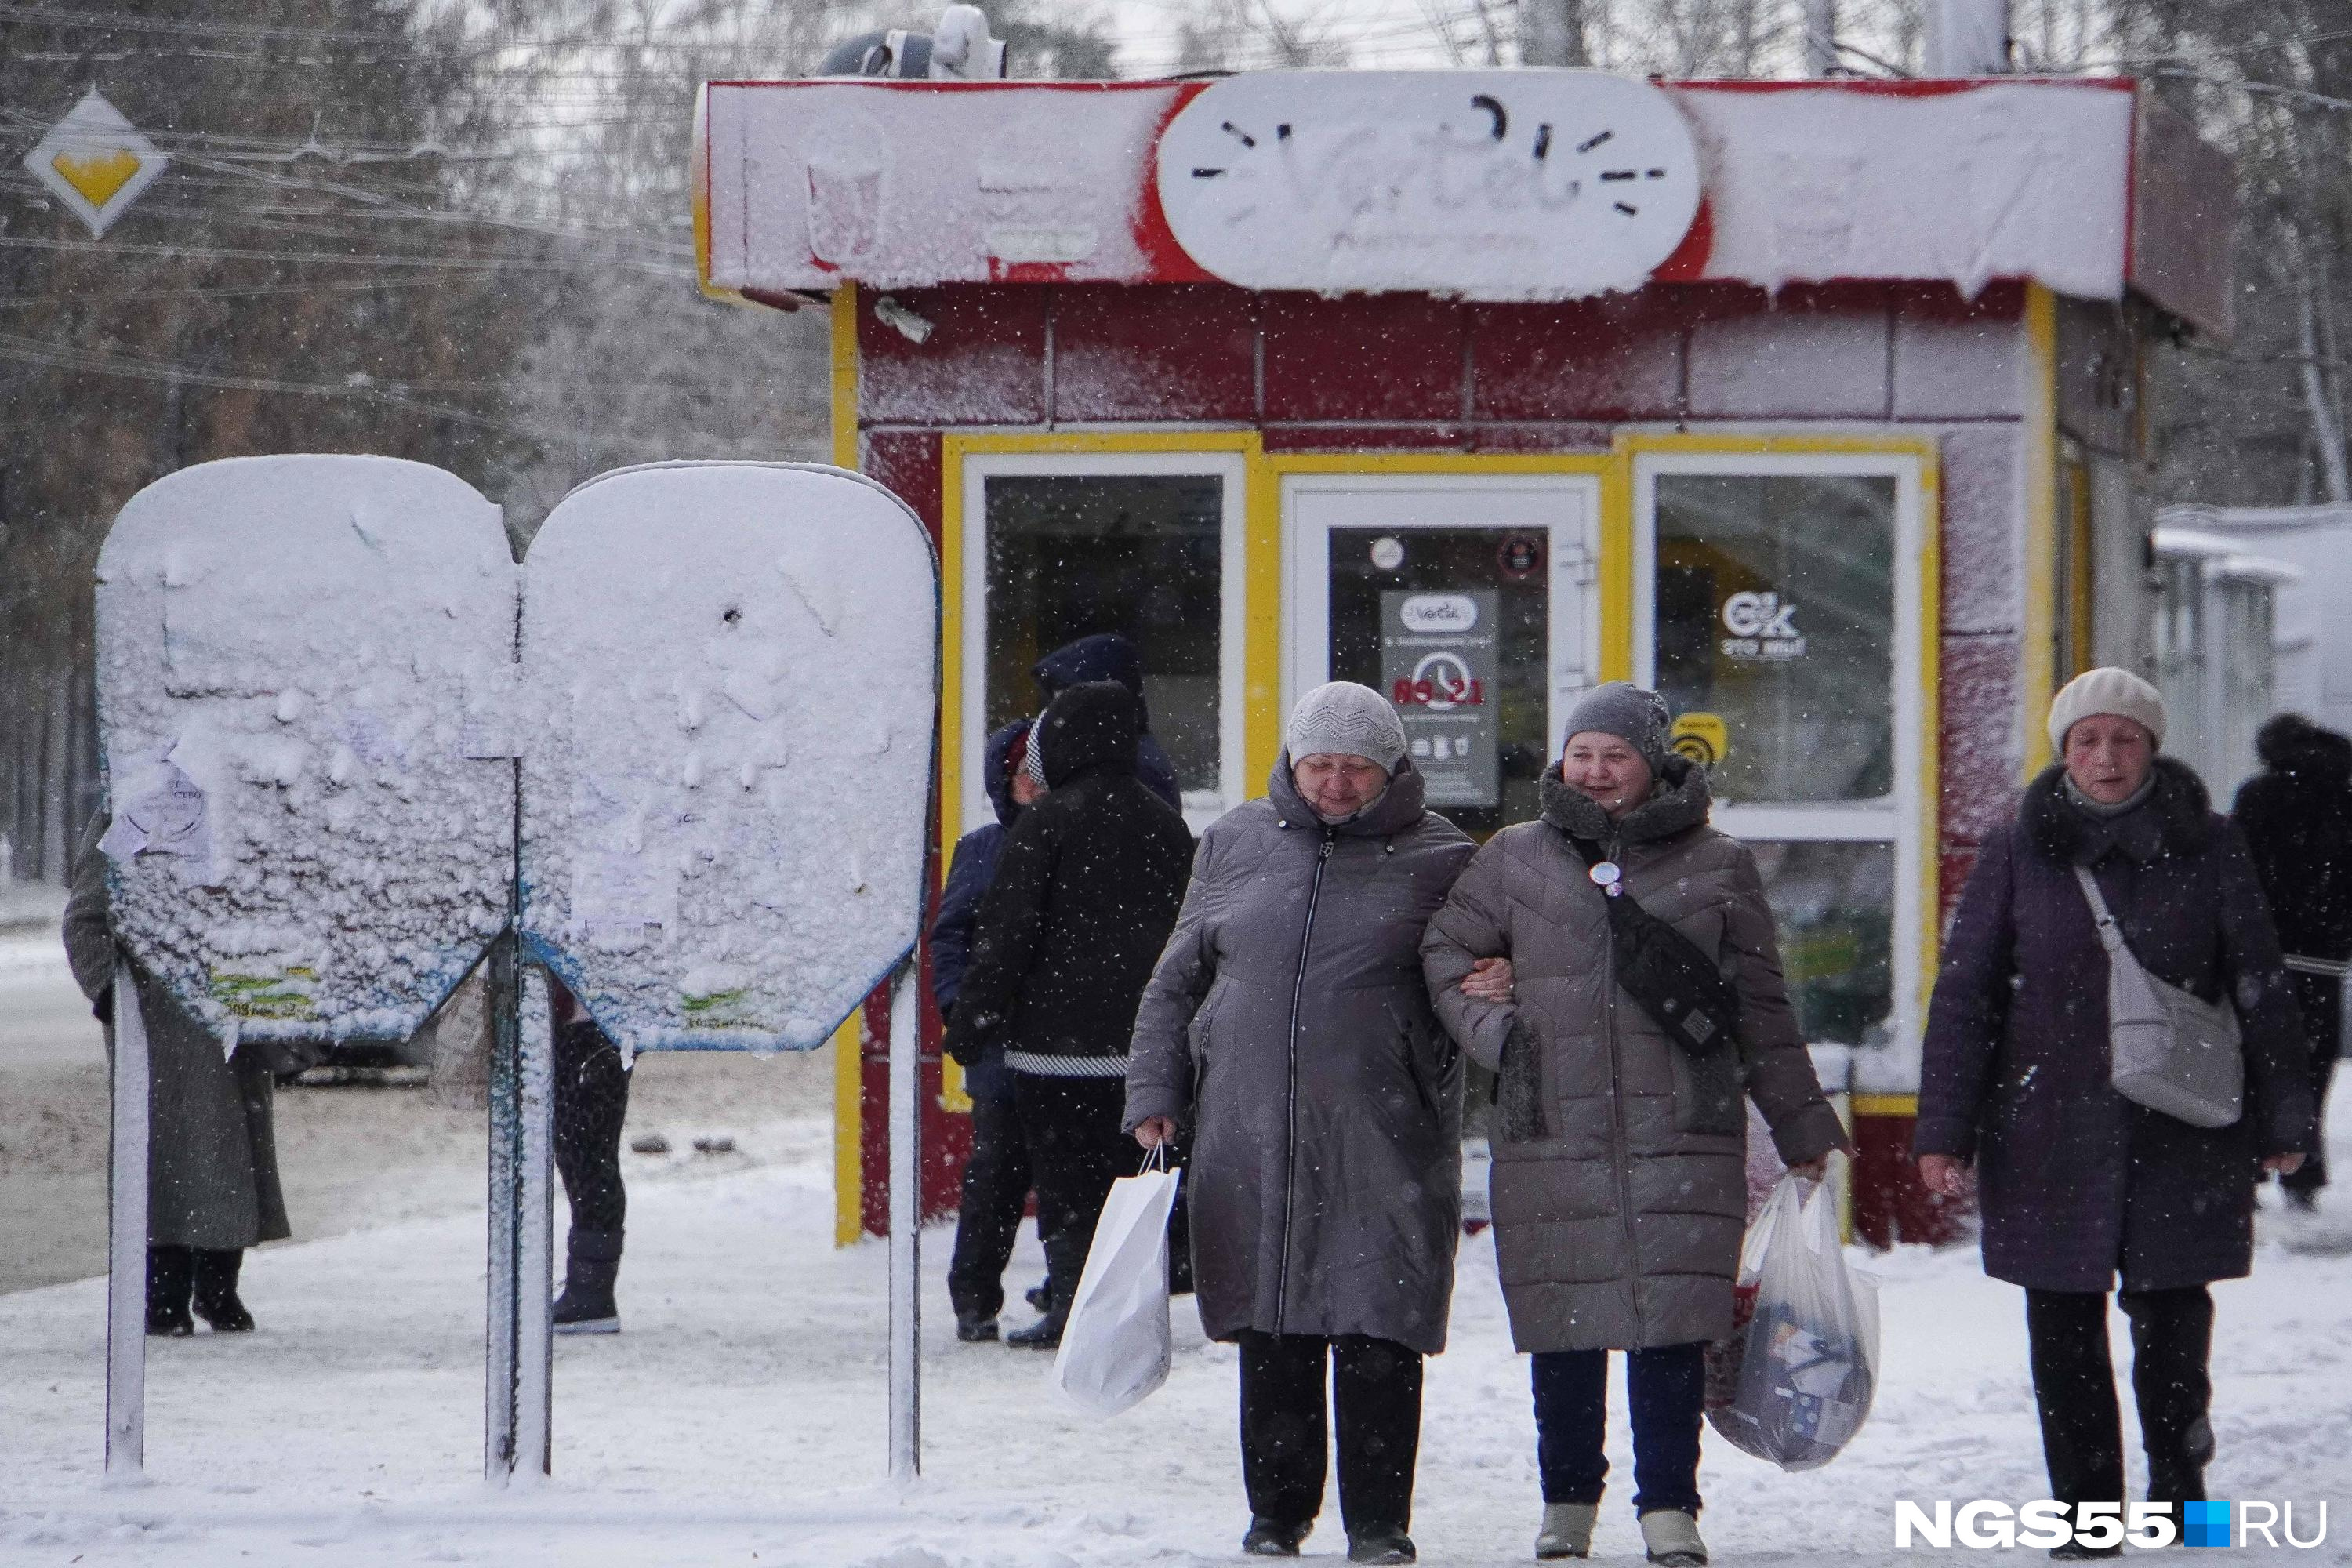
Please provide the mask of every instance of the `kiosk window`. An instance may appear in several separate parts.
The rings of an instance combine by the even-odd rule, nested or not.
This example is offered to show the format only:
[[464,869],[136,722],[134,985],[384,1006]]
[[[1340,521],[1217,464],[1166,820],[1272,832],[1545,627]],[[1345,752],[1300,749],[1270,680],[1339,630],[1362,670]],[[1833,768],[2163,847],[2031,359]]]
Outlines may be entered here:
[[1040,692],[1028,672],[1041,656],[1084,636],[1115,631],[1132,639],[1141,653],[1151,731],[1169,754],[1187,795],[1220,790],[1220,662],[1223,480],[1215,475],[992,475],[985,481],[987,725],[991,729],[1034,713]]
[[1719,798],[1744,803],[1831,803],[1880,800],[1894,791],[1895,552],[1896,482],[1888,476],[1668,473],[1655,479],[1655,682],[1675,712],[1713,714],[1728,743],[1713,776]]

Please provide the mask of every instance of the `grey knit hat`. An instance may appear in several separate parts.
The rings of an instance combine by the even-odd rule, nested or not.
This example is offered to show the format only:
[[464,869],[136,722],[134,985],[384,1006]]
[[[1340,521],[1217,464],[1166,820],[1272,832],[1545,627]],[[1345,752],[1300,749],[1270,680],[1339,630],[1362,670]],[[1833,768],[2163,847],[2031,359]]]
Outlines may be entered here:
[[1365,757],[1393,775],[1408,747],[1403,726],[1390,700],[1371,689],[1353,682],[1333,681],[1310,690],[1297,703],[1285,734],[1291,761],[1320,753],[1351,754]]
[[1622,680],[1604,683],[1585,693],[1572,710],[1564,732],[1562,747],[1578,733],[1601,732],[1622,738],[1637,750],[1654,773],[1661,772],[1666,760],[1672,719],[1667,704],[1658,693]]

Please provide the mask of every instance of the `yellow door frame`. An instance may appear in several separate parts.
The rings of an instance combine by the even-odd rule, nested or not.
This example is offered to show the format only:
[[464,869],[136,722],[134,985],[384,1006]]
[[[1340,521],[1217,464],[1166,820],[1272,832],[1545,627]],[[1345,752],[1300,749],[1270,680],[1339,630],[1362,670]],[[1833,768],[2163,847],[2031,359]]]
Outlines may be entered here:
[[[1914,1016],[1924,1023],[1940,957],[1940,848],[1941,447],[1935,436],[1637,430],[1620,433],[1614,446],[1628,466],[1624,525],[1629,578],[1633,534],[1631,468],[1635,458],[1654,455],[1699,454],[1742,456],[1872,456],[1907,458],[1917,464],[1919,500],[1918,701],[1915,741],[1919,749],[1919,784],[1914,827],[1920,847],[1916,885],[1910,895],[1917,900],[1919,931]],[[1853,1115],[1916,1116],[1916,1094],[1855,1095],[1850,1107]],[[1623,601],[1630,643],[1631,584]]]

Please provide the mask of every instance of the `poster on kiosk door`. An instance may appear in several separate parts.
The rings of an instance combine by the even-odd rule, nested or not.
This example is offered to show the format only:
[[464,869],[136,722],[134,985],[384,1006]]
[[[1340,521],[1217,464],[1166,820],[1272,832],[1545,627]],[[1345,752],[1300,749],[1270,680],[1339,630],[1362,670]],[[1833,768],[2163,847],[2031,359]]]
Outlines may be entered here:
[[1492,807],[1499,804],[1497,657],[1497,592],[1487,590],[1384,591],[1381,595],[1381,683],[1403,721],[1410,757],[1425,780],[1429,805]]

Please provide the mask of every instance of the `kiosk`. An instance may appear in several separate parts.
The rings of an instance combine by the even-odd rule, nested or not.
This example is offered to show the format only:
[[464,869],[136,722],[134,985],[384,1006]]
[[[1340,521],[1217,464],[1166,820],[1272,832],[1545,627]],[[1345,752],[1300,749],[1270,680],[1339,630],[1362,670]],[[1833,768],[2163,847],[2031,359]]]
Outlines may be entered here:
[[[2080,668],[2150,658],[2148,346],[2160,334],[2227,332],[2233,179],[2228,163],[2128,79],[1643,82],[1589,71],[1260,72],[1204,80],[1099,83],[826,80],[709,84],[698,107],[696,237],[704,288],[755,304],[832,311],[835,460],[892,489],[935,531],[945,576],[939,848],[989,811],[978,765],[988,730],[1035,708],[1030,663],[1076,636],[1121,630],[1142,646],[1153,727],[1174,761],[1195,829],[1264,786],[1291,697],[1327,678],[1360,679],[1397,697],[1439,807],[1477,835],[1530,816],[1568,706],[1591,682],[1622,676],[1662,688],[1681,716],[1677,742],[1713,767],[1720,826],[1755,845],[1778,913],[1794,1004],[1858,1134],[1854,1229],[1876,1245],[1949,1231],[1907,1165],[1922,1027],[1943,918],[2022,781],[2048,761],[2042,714],[2055,686]],[[841,1235],[883,1228],[887,1025],[877,1004],[840,1051]],[[952,1209],[961,1102],[951,1068],[928,1096],[926,1210]]]

